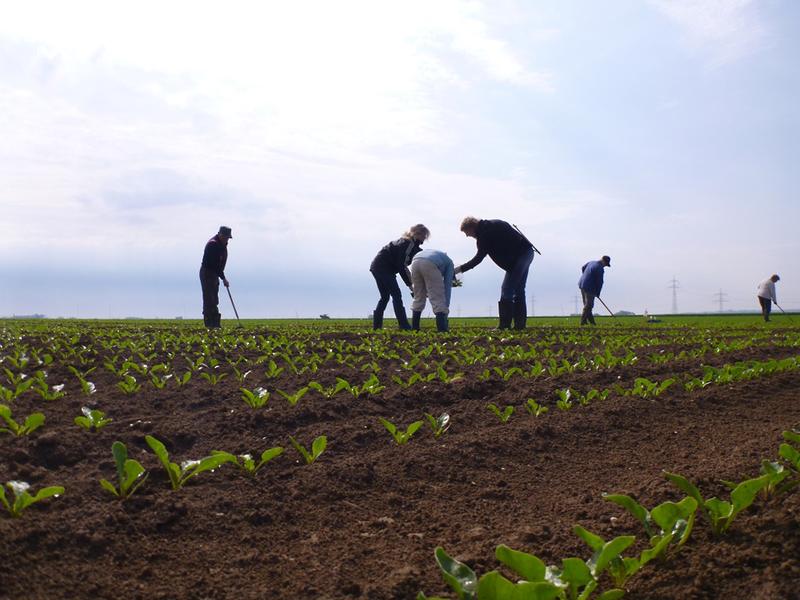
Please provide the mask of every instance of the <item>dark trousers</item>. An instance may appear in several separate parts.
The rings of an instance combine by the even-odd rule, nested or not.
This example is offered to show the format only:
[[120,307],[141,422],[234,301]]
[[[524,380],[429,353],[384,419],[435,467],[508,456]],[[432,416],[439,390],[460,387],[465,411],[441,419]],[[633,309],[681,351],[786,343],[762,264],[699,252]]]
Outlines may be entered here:
[[593,314],[594,301],[596,296],[585,291],[581,290],[583,302],[583,309],[581,317],[581,326],[587,323],[596,324],[592,312]]
[[758,298],[761,308],[763,317],[765,321],[769,321],[769,316],[771,312],[771,307],[772,301],[768,298],[764,298],[759,296]]
[[529,248],[520,255],[511,270],[506,271],[501,287],[501,301],[522,302],[526,302],[526,284],[530,267],[534,254],[533,248]]
[[396,275],[392,273],[380,271],[371,271],[377,285],[380,297],[373,315],[374,321],[374,328],[378,329],[382,327],[383,315],[391,297],[396,318],[401,329],[410,329],[411,327],[408,322],[407,317],[403,303],[402,294],[397,281]]
[[219,299],[219,279],[217,274],[205,268],[201,268],[199,274],[202,292],[204,324],[208,327],[219,327],[221,316],[218,309]]

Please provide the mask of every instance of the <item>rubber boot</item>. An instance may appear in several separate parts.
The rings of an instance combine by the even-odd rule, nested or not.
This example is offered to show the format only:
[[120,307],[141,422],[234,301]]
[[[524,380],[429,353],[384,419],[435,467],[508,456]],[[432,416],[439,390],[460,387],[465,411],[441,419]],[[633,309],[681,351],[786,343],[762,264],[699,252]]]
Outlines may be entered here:
[[402,330],[411,330],[412,328],[408,321],[404,306],[400,303],[396,303],[398,304],[393,304],[395,315],[398,322],[399,328]]
[[448,317],[447,313],[437,313],[435,314],[437,329],[437,331],[441,332],[445,332],[449,331]]
[[209,327],[209,328],[213,326],[213,315],[210,315],[206,313],[203,313],[204,326]]
[[589,316],[591,316],[591,309],[584,307],[581,316],[581,320],[580,322],[581,326],[586,325],[589,321]]
[[218,311],[214,317],[212,327],[215,328],[221,328],[221,315]]
[[527,310],[526,303],[523,299],[522,301],[515,301],[513,304],[513,313],[514,329],[519,330],[523,330],[526,328],[527,316]]
[[411,324],[412,330],[419,331],[420,329],[420,323],[422,311],[412,311],[412,320]]
[[498,329],[509,329],[511,326],[513,310],[513,302],[509,300],[500,300],[498,303],[499,325]]
[[376,310],[373,313],[373,330],[380,330],[383,326],[383,313]]

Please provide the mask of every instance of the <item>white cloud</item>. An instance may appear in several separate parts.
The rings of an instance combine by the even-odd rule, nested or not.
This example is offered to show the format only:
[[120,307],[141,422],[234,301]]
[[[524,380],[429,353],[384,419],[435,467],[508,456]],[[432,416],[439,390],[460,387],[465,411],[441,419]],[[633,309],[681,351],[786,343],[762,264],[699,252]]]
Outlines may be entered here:
[[749,54],[756,50],[766,34],[766,29],[758,12],[756,0],[649,0],[650,4],[682,28],[687,36],[689,43],[704,50],[709,53],[712,65],[720,65],[732,62]]

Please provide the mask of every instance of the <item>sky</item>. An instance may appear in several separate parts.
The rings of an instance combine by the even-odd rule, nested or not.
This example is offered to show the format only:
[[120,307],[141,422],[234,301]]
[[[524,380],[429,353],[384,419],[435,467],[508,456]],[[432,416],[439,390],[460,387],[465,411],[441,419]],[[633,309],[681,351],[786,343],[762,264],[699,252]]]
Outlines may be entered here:
[[[674,278],[679,312],[756,309],[755,286],[778,272],[777,300],[784,309],[800,309],[800,117],[796,107],[800,88],[800,4],[793,0],[490,0],[185,2],[29,1],[5,6],[0,32],[0,316],[39,313],[54,317],[202,317],[198,271],[205,242],[224,224],[233,229],[226,272],[240,317],[367,317],[379,297],[368,266],[379,249],[418,222],[433,232],[425,247],[446,251],[458,266],[475,255],[475,241],[458,231],[463,216],[503,220],[516,224],[539,249],[528,279],[529,313],[562,316],[576,311],[580,265],[610,254],[602,298],[613,311],[671,313]],[[495,315],[503,271],[487,258],[453,291],[452,316]],[[224,292],[219,300],[224,319],[234,316]]]

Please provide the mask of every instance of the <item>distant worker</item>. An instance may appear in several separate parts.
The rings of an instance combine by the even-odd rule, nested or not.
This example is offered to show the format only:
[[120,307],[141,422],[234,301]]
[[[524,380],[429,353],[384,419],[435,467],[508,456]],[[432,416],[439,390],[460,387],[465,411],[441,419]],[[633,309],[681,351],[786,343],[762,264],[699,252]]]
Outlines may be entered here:
[[503,220],[481,220],[470,216],[463,219],[460,229],[465,235],[476,239],[477,253],[471,260],[455,268],[455,274],[465,272],[480,264],[487,255],[501,268],[506,272],[501,288],[500,299],[498,303],[499,329],[510,329],[513,318],[514,329],[525,329],[527,316],[525,289],[530,266],[533,260],[535,248],[527,238],[516,228]]
[[203,314],[205,326],[211,328],[219,328],[221,324],[221,315],[218,310],[219,298],[219,280],[221,279],[225,287],[229,287],[229,282],[226,278],[224,272],[228,256],[227,249],[228,242],[232,237],[231,227],[221,226],[218,233],[206,243],[199,273],[202,291],[203,303]]
[[588,262],[581,267],[582,274],[579,280],[578,285],[581,291],[583,302],[583,309],[580,324],[584,325],[588,323],[596,324],[592,313],[594,305],[595,298],[599,298],[603,286],[604,272],[604,267],[610,267],[610,257],[603,255],[600,260]]
[[394,312],[401,330],[410,330],[411,326],[408,321],[403,302],[401,291],[397,283],[396,274],[400,275],[406,285],[411,289],[412,283],[408,267],[411,263],[414,255],[421,251],[420,247],[430,235],[428,228],[421,224],[413,226],[398,239],[384,246],[375,257],[370,266],[370,271],[375,279],[380,296],[377,306],[373,313],[373,329],[382,329],[385,310],[391,296]]
[[769,316],[771,312],[771,304],[774,303],[778,305],[776,297],[776,292],[775,283],[779,281],[780,277],[776,274],[773,274],[772,276],[758,284],[757,294],[761,309],[762,314],[765,322],[769,322]]
[[411,264],[411,278],[413,286],[412,319],[412,329],[419,330],[422,311],[425,307],[426,299],[430,299],[430,303],[436,319],[437,331],[442,332],[448,331],[448,317],[454,273],[454,263],[444,252],[437,250],[424,250],[415,255]]

